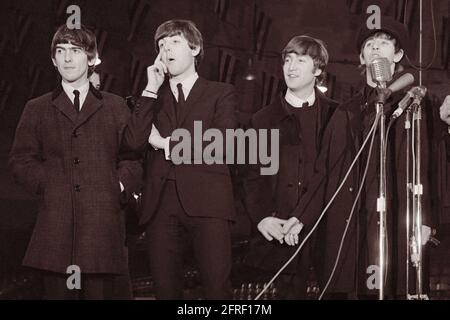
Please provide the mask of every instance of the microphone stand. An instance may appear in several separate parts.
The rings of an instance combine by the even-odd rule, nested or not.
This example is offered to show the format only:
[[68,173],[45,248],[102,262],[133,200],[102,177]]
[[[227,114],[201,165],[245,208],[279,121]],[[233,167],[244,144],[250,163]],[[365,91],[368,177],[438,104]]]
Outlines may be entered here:
[[411,258],[413,267],[416,269],[416,295],[408,295],[408,299],[428,300],[428,296],[423,294],[422,261],[422,202],[423,186],[421,183],[421,130],[422,110],[420,105],[421,97],[415,97],[411,107],[413,114],[414,127],[413,136],[414,152],[415,154],[412,186],[413,200],[413,225],[411,241],[411,251],[412,249]]
[[386,125],[386,118],[384,112],[384,104],[390,94],[390,90],[386,88],[385,83],[380,82],[377,89],[378,93],[378,98],[376,102],[376,111],[380,116],[380,171],[379,196],[377,200],[377,211],[379,215],[378,245],[379,249],[379,282],[378,280],[379,288],[379,300],[384,300],[384,292],[386,269],[385,261],[386,259],[386,241],[385,243],[386,235],[386,157],[384,145],[385,145]]
[[[407,150],[406,155],[406,246],[407,250],[406,257],[406,294],[409,299],[409,286],[410,250],[412,243],[410,243],[410,214],[411,216],[410,207],[411,199],[410,195],[413,189],[410,178],[410,150]],[[411,108],[407,108],[406,113],[405,124],[406,136],[407,140],[406,145],[408,149],[411,144],[411,119],[412,115]]]

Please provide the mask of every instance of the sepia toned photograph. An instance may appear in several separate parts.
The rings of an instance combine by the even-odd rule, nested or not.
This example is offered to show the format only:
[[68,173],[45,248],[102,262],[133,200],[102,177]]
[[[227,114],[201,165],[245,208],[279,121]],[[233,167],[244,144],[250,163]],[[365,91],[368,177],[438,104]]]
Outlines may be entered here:
[[172,301],[166,314],[196,318],[268,317],[277,313],[277,301],[338,300],[450,300],[450,0],[13,0],[0,0],[0,300],[119,300]]

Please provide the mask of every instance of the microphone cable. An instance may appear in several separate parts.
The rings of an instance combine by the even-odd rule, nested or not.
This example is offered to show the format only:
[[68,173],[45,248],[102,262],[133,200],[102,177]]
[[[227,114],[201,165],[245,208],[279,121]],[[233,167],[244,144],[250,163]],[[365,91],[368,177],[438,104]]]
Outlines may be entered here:
[[381,115],[377,114],[372,127],[371,131],[368,133],[367,138],[372,137],[369,149],[366,166],[360,184],[356,197],[353,203],[352,208],[348,217],[346,226],[342,236],[340,244],[333,268],[331,273],[326,284],[323,289],[321,294],[318,299],[318,301],[322,299],[332,280],[334,276],[337,266],[339,262],[344,243],[356,206],[361,194],[364,185],[368,170],[372,152],[373,150],[373,146],[376,134],[376,130],[373,129],[377,127]]
[[346,173],[341,183],[329,201],[326,206],[322,211],[319,217],[313,227],[290,258],[287,261],[276,273],[255,298],[254,300],[259,300],[259,299],[271,285],[287,267],[293,260],[298,254],[308,240],[317,228],[328,209],[334,201],[336,197],[342,188],[349,176],[351,171],[359,158],[367,143],[370,137],[375,135],[374,133],[378,123],[380,115],[379,117],[378,113],[371,128],[358,152]]

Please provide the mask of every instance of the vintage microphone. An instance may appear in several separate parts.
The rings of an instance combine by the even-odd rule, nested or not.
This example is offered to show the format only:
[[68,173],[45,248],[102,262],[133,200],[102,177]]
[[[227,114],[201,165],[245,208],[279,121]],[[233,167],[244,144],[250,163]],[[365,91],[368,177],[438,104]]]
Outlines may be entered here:
[[394,112],[391,117],[391,120],[394,120],[398,118],[410,104],[412,98],[413,99],[419,99],[421,100],[425,95],[427,91],[427,89],[423,86],[418,86],[411,88],[406,94],[402,100],[398,103],[398,107]]
[[371,63],[369,66],[370,72],[373,80],[377,83],[378,87],[385,88],[386,88],[386,83],[392,80],[392,74],[390,68],[390,64],[388,59],[383,57],[379,57],[381,58],[375,58]]

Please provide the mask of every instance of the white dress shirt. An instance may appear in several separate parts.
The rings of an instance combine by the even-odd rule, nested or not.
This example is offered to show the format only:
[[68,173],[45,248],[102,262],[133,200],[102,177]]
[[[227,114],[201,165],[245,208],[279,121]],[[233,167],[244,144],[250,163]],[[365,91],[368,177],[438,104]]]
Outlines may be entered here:
[[310,96],[305,100],[302,99],[298,97],[288,88],[285,95],[285,99],[289,104],[295,108],[301,108],[305,102],[308,102],[309,107],[310,106],[314,105],[316,97],[315,92],[315,90],[313,90]]
[[88,80],[85,84],[78,88],[75,88],[68,83],[62,81],[62,86],[64,91],[71,101],[73,105],[74,103],[75,96],[73,92],[74,90],[78,90],[80,93],[79,97],[80,103],[80,112],[81,110],[86,98],[89,91],[89,82]]

